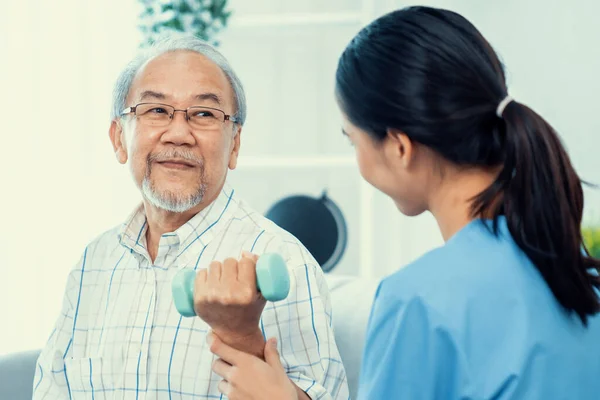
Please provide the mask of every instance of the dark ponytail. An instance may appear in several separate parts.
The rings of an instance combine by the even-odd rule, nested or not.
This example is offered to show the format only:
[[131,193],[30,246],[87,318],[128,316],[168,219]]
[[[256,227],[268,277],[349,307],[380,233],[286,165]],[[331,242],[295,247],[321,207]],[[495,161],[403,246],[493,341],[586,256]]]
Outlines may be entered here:
[[503,166],[494,184],[473,199],[473,216],[493,215],[495,231],[499,216],[505,214],[509,230],[515,241],[538,269],[558,301],[567,311],[576,313],[583,323],[587,325],[587,317],[600,311],[600,299],[595,289],[600,288],[600,260],[590,257],[582,242],[581,225],[583,206],[582,185],[557,134],[549,124],[525,105],[512,101],[506,107],[499,118],[495,110],[507,94],[503,67],[490,45],[470,22],[453,12],[425,7],[412,7],[386,14],[362,30],[350,43],[340,58],[336,76],[336,92],[340,106],[353,123],[367,132],[376,140],[383,141],[389,128],[401,130],[413,140],[431,148],[453,163],[460,165],[487,167]]
[[[591,258],[582,243],[581,224],[583,209],[583,192],[581,183],[556,132],[543,118],[526,106],[512,101],[502,114],[506,140],[506,145],[504,166],[495,183],[476,198],[473,204],[474,214],[491,213],[496,221],[499,215],[506,215],[509,230],[515,241],[536,266],[559,302],[564,308],[577,314],[583,323],[587,324],[587,316],[597,313],[600,309],[599,298],[593,287],[600,288],[600,277],[590,274],[592,269],[600,270],[600,260]],[[501,195],[502,202],[493,201]]]

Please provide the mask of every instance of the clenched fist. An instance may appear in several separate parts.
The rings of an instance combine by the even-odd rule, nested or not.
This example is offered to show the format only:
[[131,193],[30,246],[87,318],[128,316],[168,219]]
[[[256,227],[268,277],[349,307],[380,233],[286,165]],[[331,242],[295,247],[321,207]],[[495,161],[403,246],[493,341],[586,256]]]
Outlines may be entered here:
[[214,261],[210,264],[208,269],[200,270],[196,276],[194,290],[194,309],[197,315],[210,325],[214,333],[226,343],[233,347],[263,357],[264,340],[258,325],[266,301],[259,292],[257,288],[256,268],[257,256],[244,252],[241,259],[228,258],[222,262]]

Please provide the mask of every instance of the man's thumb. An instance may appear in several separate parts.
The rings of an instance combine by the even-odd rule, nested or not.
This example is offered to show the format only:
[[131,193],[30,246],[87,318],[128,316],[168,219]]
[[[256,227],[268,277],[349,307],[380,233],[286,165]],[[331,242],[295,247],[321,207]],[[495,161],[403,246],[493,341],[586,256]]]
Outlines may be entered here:
[[277,349],[277,342],[276,338],[270,338],[267,343],[265,347],[264,354],[265,361],[272,367],[279,369],[283,369],[280,358],[279,353]]

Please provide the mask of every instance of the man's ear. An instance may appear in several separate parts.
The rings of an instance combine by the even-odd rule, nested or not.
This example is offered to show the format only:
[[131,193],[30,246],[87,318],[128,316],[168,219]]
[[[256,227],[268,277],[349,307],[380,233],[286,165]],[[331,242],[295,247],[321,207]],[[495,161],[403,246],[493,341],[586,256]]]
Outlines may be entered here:
[[235,124],[234,136],[232,140],[230,155],[228,166],[230,170],[234,170],[237,166],[237,162],[239,154],[241,143],[241,138],[242,126]]
[[124,133],[121,121],[115,118],[111,123],[109,131],[110,140],[111,140],[116,157],[119,163],[124,164],[127,162],[128,157],[126,144],[124,140]]
[[414,160],[415,152],[415,144],[404,132],[393,129],[388,129],[387,134],[387,139],[385,142],[386,149],[385,153],[388,158],[395,163],[399,162],[404,168],[408,168]]

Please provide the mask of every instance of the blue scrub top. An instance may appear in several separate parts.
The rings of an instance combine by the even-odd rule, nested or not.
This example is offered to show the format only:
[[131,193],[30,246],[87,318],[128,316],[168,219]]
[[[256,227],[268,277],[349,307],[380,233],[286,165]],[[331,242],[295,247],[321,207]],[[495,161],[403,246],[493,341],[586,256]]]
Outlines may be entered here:
[[475,220],[454,235],[443,247],[436,249],[382,281],[378,289],[369,322],[360,378],[359,399],[371,400],[388,399],[491,399],[600,400],[600,316],[590,317],[587,329],[576,316],[569,316],[561,307],[535,267],[513,240],[508,230],[505,219],[500,217],[498,238],[485,225],[492,226],[491,221]]

